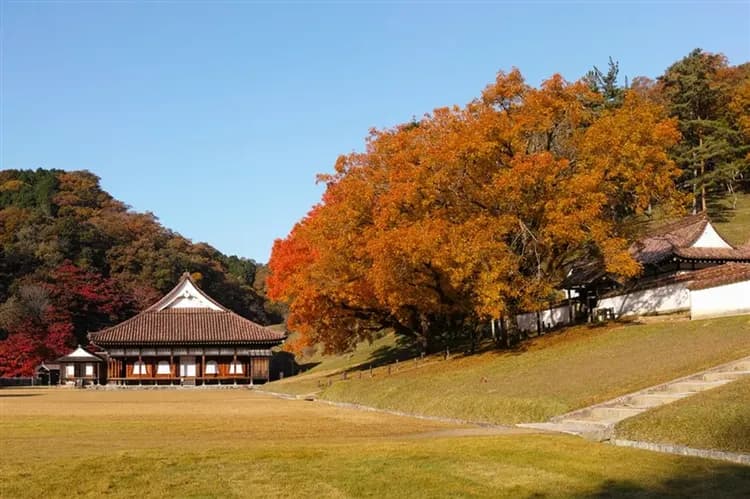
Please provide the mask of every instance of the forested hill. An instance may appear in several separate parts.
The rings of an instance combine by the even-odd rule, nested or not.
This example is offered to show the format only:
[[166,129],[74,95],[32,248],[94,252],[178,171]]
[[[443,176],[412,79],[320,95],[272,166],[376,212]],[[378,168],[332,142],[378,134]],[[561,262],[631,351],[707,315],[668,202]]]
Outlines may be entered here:
[[264,324],[282,321],[279,313],[265,299],[266,267],[248,259],[225,255],[206,243],[195,243],[161,225],[153,214],[135,212],[100,188],[98,176],[86,171],[38,170],[0,170],[0,376],[29,375],[38,362],[64,354],[77,343],[86,344],[86,334],[126,319],[148,306],[173,287],[182,273],[187,271],[197,278],[201,287],[220,302],[249,319]]

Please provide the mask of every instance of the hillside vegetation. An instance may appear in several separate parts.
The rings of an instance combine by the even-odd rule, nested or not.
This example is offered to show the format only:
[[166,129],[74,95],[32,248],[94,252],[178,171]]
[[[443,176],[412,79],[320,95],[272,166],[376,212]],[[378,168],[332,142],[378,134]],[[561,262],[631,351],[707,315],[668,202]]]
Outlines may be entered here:
[[174,286],[182,272],[191,272],[209,294],[242,315],[263,323],[276,322],[281,319],[265,300],[265,267],[247,259],[224,255],[206,243],[194,243],[161,225],[153,214],[134,212],[100,188],[98,177],[86,171],[39,170],[0,170],[0,376],[30,375],[38,362],[62,355],[77,343],[87,344],[86,334],[123,320],[149,305]]
[[614,324],[603,327],[578,326],[530,341],[517,350],[488,352],[476,355],[453,355],[448,361],[438,354],[421,360],[407,360],[375,368],[370,378],[369,363],[393,355],[393,343],[370,346],[367,361],[361,353],[352,358],[351,367],[344,380],[345,357],[325,359],[308,373],[265,385],[262,389],[297,394],[314,393],[322,399],[356,403],[387,409],[497,423],[514,423],[546,420],[550,417],[672,379],[750,354],[750,316],[742,316],[700,321],[681,320],[648,324]]
[[747,467],[601,445],[570,436],[530,434],[518,431],[510,435],[416,419],[273,398],[244,390],[193,390],[171,391],[7,390],[0,392],[0,447],[4,451],[0,463],[0,497],[18,499],[66,496],[83,497],[376,497],[493,497],[746,497],[750,492],[750,471]]

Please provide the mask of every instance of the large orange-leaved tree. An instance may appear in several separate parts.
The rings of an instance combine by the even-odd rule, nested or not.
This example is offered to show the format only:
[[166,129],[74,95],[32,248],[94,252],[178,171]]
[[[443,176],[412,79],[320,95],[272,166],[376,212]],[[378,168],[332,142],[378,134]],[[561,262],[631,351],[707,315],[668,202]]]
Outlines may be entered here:
[[665,117],[664,109],[634,92],[626,93],[620,106],[608,109],[600,105],[602,97],[583,82],[568,83],[557,74],[535,89],[526,84],[518,70],[499,74],[477,99],[463,107],[440,108],[418,121],[370,133],[365,151],[339,157],[333,174],[319,177],[328,186],[320,203],[283,239],[275,242],[270,262],[269,292],[273,298],[290,303],[289,327],[301,334],[301,344],[320,343],[331,351],[341,351],[387,327],[413,338],[427,351],[437,339],[456,334],[470,334],[490,318],[511,317],[551,297],[572,262],[582,258],[597,259],[615,276],[630,277],[640,270],[627,251],[633,220],[658,203],[669,209],[678,204],[673,181],[680,173],[665,151],[680,138],[674,121]]

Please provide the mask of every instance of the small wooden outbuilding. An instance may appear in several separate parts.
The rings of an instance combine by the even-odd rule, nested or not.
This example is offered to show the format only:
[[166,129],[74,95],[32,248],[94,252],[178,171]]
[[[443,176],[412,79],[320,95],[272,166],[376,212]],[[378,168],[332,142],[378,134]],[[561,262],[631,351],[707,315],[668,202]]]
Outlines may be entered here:
[[74,351],[53,361],[59,365],[60,379],[60,384],[74,384],[77,386],[85,386],[91,384],[100,384],[103,359],[85,350],[79,345]]
[[60,368],[59,364],[51,362],[42,362],[35,370],[35,376],[38,384],[50,386],[59,384],[60,380]]

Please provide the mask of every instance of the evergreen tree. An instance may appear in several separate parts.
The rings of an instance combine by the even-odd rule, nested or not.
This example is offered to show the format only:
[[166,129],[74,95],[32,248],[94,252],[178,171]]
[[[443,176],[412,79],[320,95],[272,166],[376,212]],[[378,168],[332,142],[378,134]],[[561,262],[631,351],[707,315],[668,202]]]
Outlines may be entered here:
[[747,168],[747,144],[738,126],[732,118],[729,106],[734,89],[738,83],[737,78],[729,78],[734,72],[723,55],[706,53],[696,48],[686,57],[670,66],[659,79],[660,87],[671,115],[677,118],[683,138],[673,151],[673,158],[683,170],[682,186],[693,192],[693,212],[706,211],[710,195],[715,199],[733,193]]
[[619,107],[622,103],[625,89],[618,85],[619,67],[619,62],[609,57],[608,68],[606,73],[602,72],[596,65],[584,76],[584,80],[592,90],[602,95],[604,99],[603,102],[605,108]]

